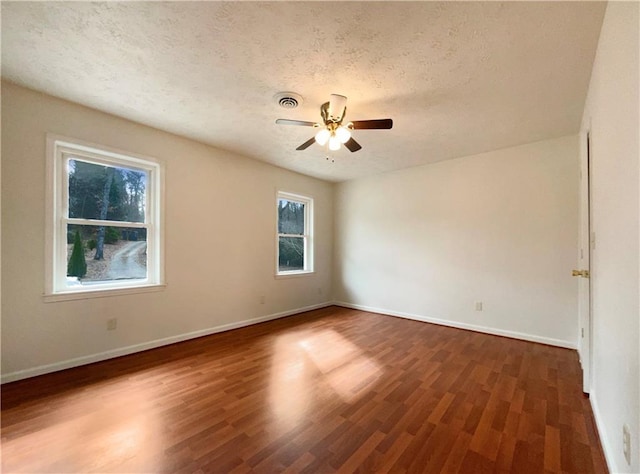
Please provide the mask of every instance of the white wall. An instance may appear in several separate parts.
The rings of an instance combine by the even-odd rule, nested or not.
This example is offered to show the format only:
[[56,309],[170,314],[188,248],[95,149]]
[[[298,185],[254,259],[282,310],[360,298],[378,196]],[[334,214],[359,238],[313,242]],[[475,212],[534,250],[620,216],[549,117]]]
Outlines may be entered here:
[[[334,288],[336,300],[355,306],[463,327],[467,327],[575,348],[577,340],[577,281],[570,276],[577,256],[579,147],[577,135],[437,163],[336,185],[334,232]],[[475,301],[483,301],[484,311],[476,312]]]
[[[640,152],[639,87],[639,4],[635,2],[610,2],[607,7],[593,69],[583,120],[583,131],[591,130],[592,229],[597,236],[591,262],[592,304],[592,374],[591,399],[608,463],[612,472],[640,472],[640,396],[639,263],[639,156]],[[629,466],[623,457],[622,442],[622,425],[628,423],[632,433],[632,462]]]
[[[182,335],[320,304],[330,299],[332,240],[332,185],[67,102],[3,82],[2,87],[2,357],[3,380],[9,380],[143,348],[164,338],[179,339]],[[166,289],[160,292],[51,303],[43,303],[45,232],[45,136],[47,132],[54,133],[157,158],[166,164]],[[277,188],[315,198],[316,274],[296,278],[275,279],[275,195]],[[106,319],[118,316],[118,330],[106,331]],[[259,303],[261,295],[267,296],[264,306]]]

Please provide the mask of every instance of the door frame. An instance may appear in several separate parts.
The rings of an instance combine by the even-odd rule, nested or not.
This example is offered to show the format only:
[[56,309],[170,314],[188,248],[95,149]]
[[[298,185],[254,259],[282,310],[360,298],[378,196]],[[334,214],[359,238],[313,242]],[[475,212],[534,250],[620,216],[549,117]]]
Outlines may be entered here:
[[579,323],[578,340],[578,350],[583,373],[583,392],[588,394],[591,389],[591,380],[593,344],[592,330],[593,326],[591,279],[593,275],[591,270],[592,252],[594,248],[595,240],[592,225],[592,198],[591,200],[593,153],[593,135],[590,127],[579,134],[580,146],[580,178],[579,217],[579,244],[578,265],[579,269],[589,271],[589,278],[579,277],[578,298]]

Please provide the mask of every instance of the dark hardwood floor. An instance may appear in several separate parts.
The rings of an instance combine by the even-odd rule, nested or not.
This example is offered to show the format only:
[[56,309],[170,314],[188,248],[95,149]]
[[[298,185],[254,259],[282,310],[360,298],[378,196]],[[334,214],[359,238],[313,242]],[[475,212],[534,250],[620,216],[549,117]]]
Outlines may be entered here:
[[380,472],[461,473],[507,472],[520,473],[598,473],[606,470],[588,399],[581,393],[581,371],[575,351],[335,307],[331,307],[112,360],[8,384],[2,386],[2,472],[89,472],[276,473]]

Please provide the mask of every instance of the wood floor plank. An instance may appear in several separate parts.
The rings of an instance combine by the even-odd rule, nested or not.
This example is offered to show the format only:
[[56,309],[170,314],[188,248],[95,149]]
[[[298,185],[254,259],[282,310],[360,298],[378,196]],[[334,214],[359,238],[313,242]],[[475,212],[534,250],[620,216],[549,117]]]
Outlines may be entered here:
[[547,425],[545,434],[544,457],[544,467],[546,471],[557,472],[561,471],[560,454],[560,434],[559,429],[552,426]]
[[343,308],[331,307],[9,384],[2,386],[2,472],[56,472],[313,473],[352,472],[479,473],[483,472],[544,473],[599,473],[607,471],[588,399],[581,393],[581,370],[575,351]]

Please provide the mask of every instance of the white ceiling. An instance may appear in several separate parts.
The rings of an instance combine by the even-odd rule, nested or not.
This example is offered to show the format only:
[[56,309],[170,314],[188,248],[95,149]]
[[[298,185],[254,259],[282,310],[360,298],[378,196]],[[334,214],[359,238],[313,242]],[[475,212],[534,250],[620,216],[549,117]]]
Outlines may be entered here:
[[[182,2],[116,2],[110,3],[2,2],[2,74],[5,79],[43,92],[322,179],[340,181],[578,132],[605,4],[598,2]],[[301,152],[294,149],[313,135],[312,128],[274,125],[277,118],[319,121],[319,107],[333,92],[348,96],[347,120],[393,118],[394,129],[353,132],[364,149],[353,154],[344,149],[331,153],[316,144]],[[304,96],[304,103],[295,110],[281,109],[273,98],[278,91],[294,91]]]

